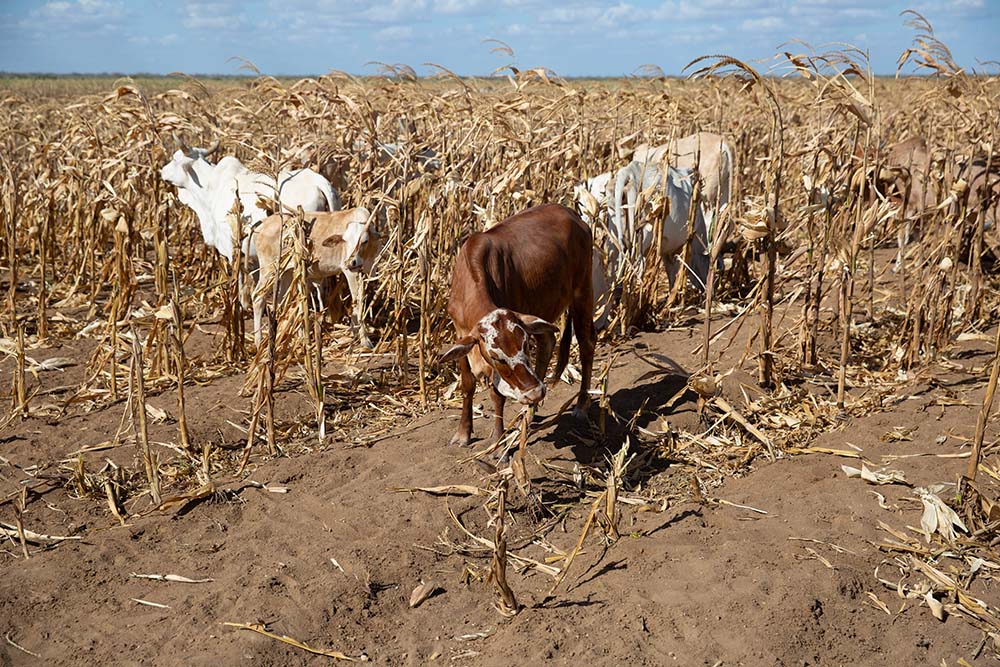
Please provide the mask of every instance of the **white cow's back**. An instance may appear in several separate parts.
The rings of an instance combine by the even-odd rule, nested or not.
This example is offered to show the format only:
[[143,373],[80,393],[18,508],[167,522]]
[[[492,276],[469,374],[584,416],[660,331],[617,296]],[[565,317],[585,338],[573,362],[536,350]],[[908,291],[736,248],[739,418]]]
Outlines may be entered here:
[[[676,255],[682,251],[687,240],[688,222],[693,195],[692,170],[668,167],[665,174],[655,163],[645,163],[633,161],[617,173],[615,181],[614,210],[610,225],[624,252],[640,263],[654,242],[654,226],[652,221],[638,220],[637,211],[641,199],[658,192],[669,200],[669,213],[662,226],[660,248],[662,260],[666,263],[672,281],[675,276]],[[693,277],[700,286],[706,282],[708,270],[708,233],[703,210],[699,206],[694,218],[695,230],[691,255]]]
[[666,160],[671,167],[691,170],[698,169],[702,183],[700,198],[709,238],[714,238],[716,232],[714,228],[716,213],[726,207],[732,198],[736,169],[735,158],[731,147],[722,135],[709,132],[698,132],[655,147],[644,144],[637,147],[633,154],[634,161],[657,165]]

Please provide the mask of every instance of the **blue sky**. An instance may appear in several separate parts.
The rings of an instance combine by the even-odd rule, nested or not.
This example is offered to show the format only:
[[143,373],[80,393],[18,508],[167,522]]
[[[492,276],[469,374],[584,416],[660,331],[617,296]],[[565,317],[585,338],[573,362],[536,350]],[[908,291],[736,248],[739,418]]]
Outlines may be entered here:
[[484,38],[502,39],[514,49],[517,67],[545,66],[565,76],[630,74],[648,62],[673,75],[698,55],[724,53],[748,60],[772,55],[783,42],[795,38],[817,45],[838,40],[869,49],[876,73],[893,74],[897,57],[910,43],[914,32],[905,26],[899,11],[913,7],[926,16],[962,66],[976,66],[978,60],[999,60],[1000,0],[910,0],[906,2],[866,0],[616,0],[612,2],[545,0],[375,0],[371,2],[344,0],[0,0],[0,70],[17,72],[240,73],[233,55],[249,59],[267,74],[321,74],[335,68],[355,73],[375,73],[368,61],[410,64],[420,73],[430,73],[421,63],[433,61],[464,75],[486,75],[511,59],[492,53]]

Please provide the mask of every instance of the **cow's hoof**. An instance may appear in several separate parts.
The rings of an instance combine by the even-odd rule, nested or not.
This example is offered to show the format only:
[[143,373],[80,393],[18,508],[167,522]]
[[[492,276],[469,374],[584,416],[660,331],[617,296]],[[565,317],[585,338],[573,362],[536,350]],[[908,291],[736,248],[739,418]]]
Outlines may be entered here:
[[371,339],[366,336],[360,338],[359,342],[360,346],[364,348],[369,350],[373,350],[375,346],[371,340]]
[[588,417],[587,413],[587,409],[577,406],[572,411],[572,417],[578,421],[587,421]]
[[460,433],[455,433],[452,437],[449,442],[449,446],[468,447],[471,442],[471,435],[464,434]]

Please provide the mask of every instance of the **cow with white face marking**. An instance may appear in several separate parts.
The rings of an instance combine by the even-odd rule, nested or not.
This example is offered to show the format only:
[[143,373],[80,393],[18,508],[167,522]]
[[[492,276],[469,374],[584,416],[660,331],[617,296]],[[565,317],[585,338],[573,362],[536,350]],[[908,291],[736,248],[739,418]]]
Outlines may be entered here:
[[[573,211],[561,206],[549,204],[531,208],[507,219],[484,232],[473,234],[462,245],[455,264],[448,310],[458,332],[458,341],[442,355],[442,361],[459,361],[463,402],[461,420],[450,444],[467,445],[472,437],[472,401],[478,377],[488,377],[496,416],[494,438],[504,432],[503,411],[507,398],[525,405],[537,405],[546,395],[545,376],[555,347],[557,327],[551,323],[568,311],[566,324],[562,333],[554,378],[559,378],[568,361],[571,331],[575,331],[581,357],[582,381],[574,414],[581,418],[587,409],[594,350],[593,295],[591,280],[592,237],[586,224]],[[535,343],[536,357],[533,368],[528,353],[531,342]]]

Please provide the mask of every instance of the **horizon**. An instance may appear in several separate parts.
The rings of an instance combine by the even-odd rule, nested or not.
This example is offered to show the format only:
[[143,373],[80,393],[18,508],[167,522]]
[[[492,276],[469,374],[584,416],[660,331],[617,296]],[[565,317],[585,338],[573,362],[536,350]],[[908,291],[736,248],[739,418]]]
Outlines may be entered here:
[[[322,77],[342,72],[334,70],[324,73],[304,73],[272,74],[238,73],[172,72],[163,74],[144,72],[69,72],[63,73],[41,72],[12,72],[0,70],[0,79],[122,79],[183,80],[188,78],[210,80],[244,80],[251,81],[260,77],[271,77],[281,80],[298,80]],[[633,74],[616,75],[566,75],[556,74],[558,78],[568,81],[612,81],[633,79],[640,80],[666,79],[679,81],[696,80],[686,74]],[[934,73],[873,73],[873,79],[905,80],[910,79],[931,80],[940,75]],[[503,80],[506,74],[501,73],[458,75],[458,79]],[[392,78],[390,74],[368,73],[358,74],[347,72],[349,76],[362,80]],[[786,80],[793,82],[799,80],[785,76],[788,72],[761,72],[763,77],[781,81]],[[438,74],[417,74],[417,80],[424,81],[443,79]],[[967,76],[982,77],[996,77],[997,72],[967,72]]]
[[487,78],[509,64],[522,70],[543,67],[566,79],[666,76],[684,78],[684,65],[704,54],[724,53],[754,64],[764,73],[769,72],[768,62],[778,51],[807,52],[803,41],[821,51],[825,45],[851,44],[870,54],[871,69],[878,76],[895,76],[898,56],[912,45],[916,32],[899,13],[908,8],[918,11],[934,26],[935,36],[948,46],[957,62],[968,72],[997,57],[990,27],[995,26],[1000,0],[931,0],[887,3],[880,7],[853,0],[701,0],[696,5],[685,0],[619,0],[613,3],[546,3],[539,0],[501,0],[488,6],[484,0],[385,0],[350,6],[341,0],[215,0],[207,2],[151,0],[140,5],[117,0],[15,0],[0,11],[0,71],[5,76],[157,76],[195,72],[203,78],[255,76],[241,69],[250,61],[265,75],[293,78],[340,70],[356,76],[378,76],[380,63],[407,64],[422,78],[436,74],[433,62],[461,76]]

